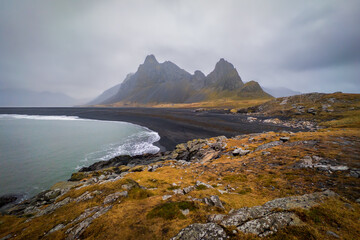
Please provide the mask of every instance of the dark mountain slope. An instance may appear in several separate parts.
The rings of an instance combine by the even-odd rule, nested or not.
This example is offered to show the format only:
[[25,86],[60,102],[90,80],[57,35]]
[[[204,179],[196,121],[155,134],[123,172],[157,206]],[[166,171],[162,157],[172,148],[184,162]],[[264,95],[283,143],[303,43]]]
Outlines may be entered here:
[[148,55],[145,60],[144,63],[140,65],[136,73],[126,78],[119,88],[118,92],[101,103],[104,104],[112,104],[116,103],[137,104],[172,103],[187,103],[214,100],[222,98],[270,98],[271,96],[265,93],[257,83],[253,81],[244,85],[237,71],[232,64],[222,59],[216,64],[215,68],[210,74],[206,76],[200,71],[195,71],[193,75],[182,69],[170,61],[166,61],[160,64],[156,59],[154,55]]

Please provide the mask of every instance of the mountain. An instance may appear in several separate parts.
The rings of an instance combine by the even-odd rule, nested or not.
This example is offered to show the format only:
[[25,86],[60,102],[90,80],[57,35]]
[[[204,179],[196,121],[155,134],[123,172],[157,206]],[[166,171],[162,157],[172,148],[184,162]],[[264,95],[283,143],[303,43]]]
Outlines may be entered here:
[[0,106],[3,107],[66,107],[73,106],[77,104],[80,104],[79,100],[72,98],[67,95],[62,93],[42,92],[38,92],[22,89],[0,89]]
[[298,95],[302,94],[302,93],[298,91],[294,91],[288,88],[282,87],[277,88],[273,88],[263,87],[264,91],[277,98],[278,97],[285,97],[289,96]]
[[[217,62],[213,71],[206,76],[202,72],[198,70],[191,74],[169,61],[159,63],[156,59],[154,55],[148,55],[143,63],[139,66],[137,71],[122,82],[117,93],[103,101],[101,104],[128,103],[148,104],[157,103],[187,103],[214,100],[222,98],[272,98],[269,94],[265,93],[257,82],[252,81],[248,83],[244,84],[237,71],[233,65],[222,58]],[[98,105],[97,99],[102,98],[109,89],[94,100]]]
[[244,85],[237,71],[232,64],[226,61],[225,61],[222,57],[218,63],[216,63],[215,69],[206,77],[205,82],[205,86],[208,87],[212,87],[219,91],[225,91],[223,90],[231,91],[239,89]]
[[[120,83],[104,91],[104,92],[94,99],[86,104],[87,105],[95,105],[100,104],[106,100],[113,96],[119,91],[121,84],[122,83]],[[126,76],[126,77],[124,81],[127,81],[128,78],[134,74],[130,73]]]

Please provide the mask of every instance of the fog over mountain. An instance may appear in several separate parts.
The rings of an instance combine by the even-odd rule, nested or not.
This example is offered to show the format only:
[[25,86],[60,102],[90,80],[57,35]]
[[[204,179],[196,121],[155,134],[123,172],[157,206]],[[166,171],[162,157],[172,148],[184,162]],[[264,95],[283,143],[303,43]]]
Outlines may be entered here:
[[301,92],[292,90],[288,88],[282,87],[274,88],[266,87],[262,87],[264,91],[275,97],[285,97],[290,96],[297,95],[301,94]]
[[319,1],[306,0],[302,1],[225,0],[221,1],[206,0],[190,1],[137,0],[129,1],[105,0],[107,1],[83,0],[76,1],[68,0],[56,1],[36,0],[30,1],[13,0],[0,2],[0,88],[5,89],[23,89],[37,91],[62,92],[74,98],[92,98],[99,95],[105,90],[120,83],[129,72],[134,72],[147,54],[152,53],[158,58],[159,62],[170,61],[191,73],[199,69],[207,76],[213,69],[213,65],[222,57],[236,66],[244,82],[255,80],[263,86],[284,87],[303,92],[332,92],[336,91],[351,92],[360,92],[359,76],[360,72],[360,0],[349,0],[341,3],[337,0]]
[[62,93],[42,92],[38,92],[21,89],[0,89],[0,107],[69,107],[80,104],[83,104],[87,101],[72,98],[67,95]]

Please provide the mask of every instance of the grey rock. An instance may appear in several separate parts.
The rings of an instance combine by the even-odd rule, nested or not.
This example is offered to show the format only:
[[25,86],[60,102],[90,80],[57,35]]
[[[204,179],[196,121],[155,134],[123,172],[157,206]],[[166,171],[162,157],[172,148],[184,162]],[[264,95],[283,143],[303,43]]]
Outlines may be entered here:
[[184,194],[187,194],[196,188],[193,186],[187,186],[189,187],[185,187],[183,190]]
[[180,210],[182,214],[186,216],[190,213],[189,209],[184,209],[186,210]]
[[128,192],[127,191],[123,191],[121,192],[117,192],[109,195],[104,199],[103,204],[107,204],[115,202],[119,197],[126,197],[128,196]]
[[220,240],[224,240],[228,237],[227,236],[223,228],[220,226],[214,223],[205,223],[207,224],[194,223],[181,230],[176,236],[171,239],[174,240],[213,240],[215,239]]
[[280,137],[280,141],[285,142],[289,141],[290,139],[290,137]]
[[50,199],[54,199],[59,196],[62,192],[60,189],[57,189],[50,191],[45,194],[45,197],[50,200]]
[[242,148],[238,148],[236,149],[231,153],[235,156],[239,156],[237,155],[243,156],[248,154],[249,152],[250,154],[250,150],[243,150]]
[[172,197],[172,195],[164,195],[163,197],[162,195],[162,200],[166,200]]
[[257,147],[255,151],[259,151],[274,147],[282,144],[284,142],[282,141],[274,141],[272,142],[268,142],[270,143],[263,144]]
[[350,174],[351,177],[360,178],[360,171],[356,170],[352,170],[351,169]]
[[62,229],[66,226],[62,224],[59,224],[57,225],[48,232],[47,234],[50,234],[56,231],[57,231]]
[[93,213],[98,211],[102,208],[100,206],[96,206],[91,208],[86,209],[83,213],[78,216],[78,217],[71,221],[71,223],[75,223],[80,221],[88,217]]
[[66,232],[68,235],[66,239],[68,240],[79,239],[80,236],[93,221],[94,220],[104,214],[111,209],[112,206],[111,205],[106,207],[101,207],[100,210],[95,213],[90,217],[87,218],[81,222],[77,224],[73,227],[67,230]]
[[1,240],[7,240],[13,237],[11,236],[13,235],[9,234],[5,236],[0,239]]
[[99,176],[98,180],[103,180],[107,177],[106,176],[102,174],[102,175]]
[[126,190],[130,190],[137,187],[141,187],[140,186],[137,182],[133,181],[132,182],[125,184],[124,184],[120,187]]
[[65,205],[71,202],[73,200],[69,197],[66,198],[61,201],[54,204],[49,205],[49,206],[44,209],[40,210],[36,215],[36,217],[42,216],[43,215],[48,214]]
[[327,231],[326,234],[329,236],[340,239],[340,236],[335,233],[331,231]]
[[75,199],[76,202],[79,202],[89,200],[93,198],[94,196],[93,194],[87,191],[86,192],[82,194],[82,195]]
[[195,186],[197,187],[201,185],[203,185],[207,187],[208,188],[213,188],[211,185],[204,183],[200,181],[196,181]]
[[266,156],[271,154],[271,152],[266,151],[262,151],[261,155],[262,154],[264,156]]
[[307,113],[309,113],[315,115],[316,115],[317,111],[316,109],[312,107],[313,108],[309,108],[307,111]]
[[218,207],[224,209],[224,207],[218,196],[214,195],[211,195],[213,196],[203,198],[202,201],[206,204],[212,206]]
[[329,190],[300,196],[295,196],[275,199],[266,203],[261,206],[250,207],[245,207],[237,210],[233,210],[227,215],[218,214],[209,216],[208,220],[219,224],[225,227],[237,227],[237,229],[246,233],[254,233],[260,236],[264,236],[276,232],[279,228],[291,225],[301,224],[301,222],[294,214],[286,211],[297,208],[308,209],[316,205],[327,198],[336,196],[336,193]]
[[184,193],[182,189],[175,189],[173,190],[174,194],[183,195],[184,195]]
[[281,228],[288,226],[295,225],[300,222],[299,218],[293,213],[287,212],[280,212],[276,213],[273,213],[261,218],[252,220],[245,223],[236,229],[245,233],[250,233],[255,234],[261,237],[263,237],[272,234],[276,232]]

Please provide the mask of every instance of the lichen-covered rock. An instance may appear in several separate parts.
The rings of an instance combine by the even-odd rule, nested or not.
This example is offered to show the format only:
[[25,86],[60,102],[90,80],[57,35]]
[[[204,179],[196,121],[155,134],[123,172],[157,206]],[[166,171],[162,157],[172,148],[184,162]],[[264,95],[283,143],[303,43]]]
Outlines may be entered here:
[[174,237],[173,236],[172,240],[213,240],[215,239],[220,240],[224,240],[228,237],[227,236],[223,228],[220,226],[214,223],[205,223],[207,224],[194,223],[183,229]]
[[39,211],[36,215],[36,217],[42,216],[43,215],[48,214],[65,205],[71,202],[73,200],[69,197],[68,197],[64,199],[63,200],[56,203],[52,204],[45,208]]
[[213,196],[203,198],[203,202],[208,205],[213,206],[224,209],[224,207],[218,196],[214,195],[211,195]]
[[66,239],[69,240],[78,239],[81,235],[93,221],[94,220],[104,214],[111,209],[112,206],[110,205],[111,206],[103,207],[99,208],[97,212],[95,212],[92,216],[87,218],[66,231],[66,232],[68,235]]
[[255,151],[259,151],[274,147],[279,145],[283,144],[283,141],[275,141],[267,143],[261,145],[257,147]]
[[268,202],[261,206],[250,207],[246,207],[232,211],[227,215],[220,214],[208,216],[208,221],[215,222],[225,227],[237,227],[237,229],[246,233],[254,233],[262,237],[275,232],[279,229],[286,226],[299,224],[302,222],[293,213],[289,213],[288,210],[297,208],[304,209],[308,209],[316,205],[327,198],[337,196],[334,192],[327,190],[327,191],[315,193],[276,199]]
[[106,204],[112,203],[116,201],[119,197],[126,197],[128,196],[128,192],[127,191],[123,191],[121,192],[117,192],[109,195],[104,199],[103,203]]
[[189,187],[185,187],[183,190],[184,194],[187,194],[196,188],[193,186],[187,186]]
[[198,187],[202,185],[206,187],[207,188],[214,188],[210,185],[200,181],[196,181],[195,186],[196,187]]
[[242,156],[246,155],[251,152],[249,151],[251,150],[243,150],[242,148],[238,148],[236,149],[231,153],[235,156],[239,156],[237,155]]
[[302,222],[301,221],[294,213],[286,212],[280,212],[276,213],[273,213],[264,217],[257,219],[251,220],[236,228],[239,230],[245,233],[250,233],[255,234],[261,237],[263,237],[271,234],[276,232],[281,228],[285,227],[286,226],[297,225]]

